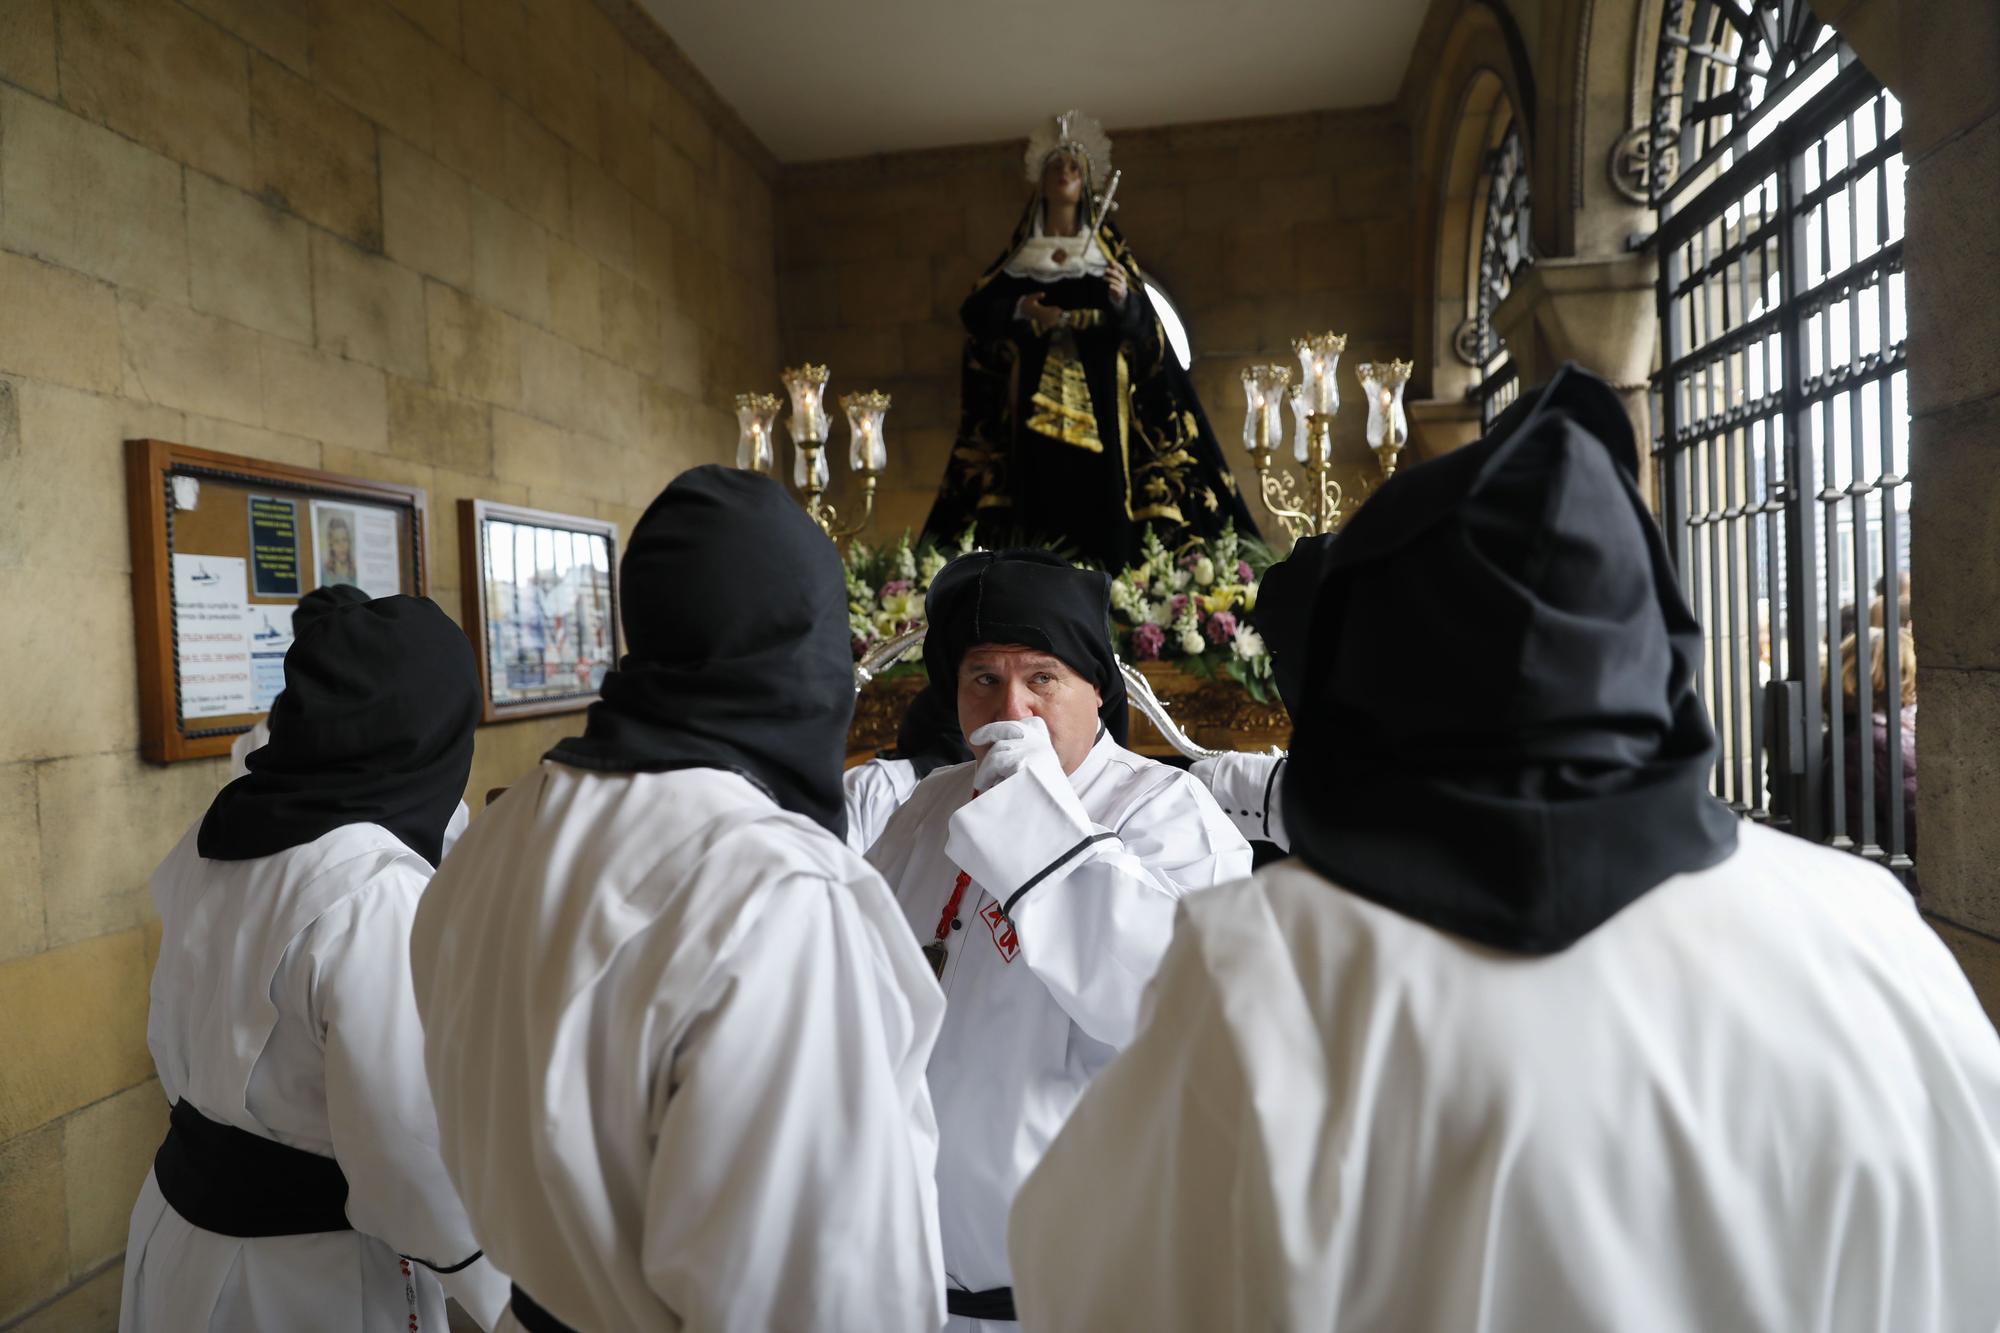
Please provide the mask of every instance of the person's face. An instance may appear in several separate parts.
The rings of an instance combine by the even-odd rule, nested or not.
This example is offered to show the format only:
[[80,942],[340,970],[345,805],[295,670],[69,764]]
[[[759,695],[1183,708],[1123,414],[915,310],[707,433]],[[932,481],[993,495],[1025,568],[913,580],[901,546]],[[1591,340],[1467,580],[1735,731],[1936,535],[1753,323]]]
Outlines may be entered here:
[[[1044,721],[1065,773],[1072,773],[1083,763],[1096,739],[1102,698],[1099,688],[1050,654],[1023,646],[979,645],[968,652],[960,665],[957,694],[959,721],[966,737],[989,722],[1039,717]],[[974,758],[983,758],[990,745],[972,745]]]
[[1080,163],[1070,153],[1055,153],[1043,167],[1042,186],[1045,198],[1052,202],[1074,204],[1081,200],[1083,187],[1083,174]]
[[337,564],[345,564],[351,552],[351,534],[347,526],[342,523],[329,524],[328,541],[332,561]]

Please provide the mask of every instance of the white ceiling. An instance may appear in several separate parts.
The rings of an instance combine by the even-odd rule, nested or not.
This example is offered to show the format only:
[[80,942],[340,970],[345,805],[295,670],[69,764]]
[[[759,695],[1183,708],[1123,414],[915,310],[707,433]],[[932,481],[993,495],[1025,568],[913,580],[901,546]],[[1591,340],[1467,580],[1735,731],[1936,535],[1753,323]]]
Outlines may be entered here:
[[924,0],[641,0],[646,8],[780,161],[795,162],[1023,137],[1038,118],[1075,105],[1118,129],[1386,103],[1398,92],[1427,4],[1421,0]]

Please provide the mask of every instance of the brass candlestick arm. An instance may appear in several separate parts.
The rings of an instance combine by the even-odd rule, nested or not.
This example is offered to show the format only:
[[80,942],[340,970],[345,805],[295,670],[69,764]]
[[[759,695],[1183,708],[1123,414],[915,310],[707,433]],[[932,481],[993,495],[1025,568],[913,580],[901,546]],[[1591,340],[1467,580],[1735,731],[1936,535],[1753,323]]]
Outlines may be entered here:
[[837,541],[850,538],[866,528],[871,519],[878,478],[872,473],[864,473],[861,478],[862,492],[862,509],[858,518],[844,526],[839,522],[837,510],[833,505],[815,501],[808,504],[807,511],[829,537]]

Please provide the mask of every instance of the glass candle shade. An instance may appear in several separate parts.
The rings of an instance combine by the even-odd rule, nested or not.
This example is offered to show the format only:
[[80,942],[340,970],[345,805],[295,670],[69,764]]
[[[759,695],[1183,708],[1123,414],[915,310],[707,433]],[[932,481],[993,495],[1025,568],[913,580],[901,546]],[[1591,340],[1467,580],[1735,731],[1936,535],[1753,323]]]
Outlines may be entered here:
[[1310,453],[1310,430],[1309,419],[1311,411],[1307,401],[1308,387],[1302,384],[1291,387],[1288,396],[1294,421],[1293,446],[1295,460],[1301,464],[1307,463]]
[[769,474],[775,466],[774,431],[776,417],[780,409],[780,401],[775,394],[763,393],[737,394],[735,401],[739,432],[736,467]]
[[1301,365],[1301,383],[1307,389],[1307,405],[1310,412],[1332,415],[1339,411],[1340,401],[1336,374],[1340,355],[1345,350],[1346,336],[1328,332],[1295,339],[1293,344]]
[[1280,365],[1260,365],[1245,368],[1241,374],[1246,403],[1244,448],[1254,454],[1266,454],[1283,446],[1282,407],[1290,380],[1290,368]]
[[825,449],[811,440],[801,441],[794,439],[794,453],[793,482],[798,491],[805,492],[813,489],[824,490],[830,482],[830,471]]
[[828,377],[828,367],[809,363],[796,368],[785,369],[781,377],[790,397],[791,407],[788,429],[795,444],[813,443],[824,445],[830,430],[830,423],[823,407],[823,397]]
[[1393,360],[1385,363],[1360,363],[1355,369],[1368,403],[1366,438],[1368,446],[1379,451],[1386,446],[1401,447],[1408,441],[1408,423],[1403,400],[1406,385],[1414,366],[1410,361]]
[[877,475],[886,467],[887,457],[884,433],[884,418],[891,405],[891,396],[878,390],[845,394],[838,401],[846,417],[850,434],[849,467],[858,475]]

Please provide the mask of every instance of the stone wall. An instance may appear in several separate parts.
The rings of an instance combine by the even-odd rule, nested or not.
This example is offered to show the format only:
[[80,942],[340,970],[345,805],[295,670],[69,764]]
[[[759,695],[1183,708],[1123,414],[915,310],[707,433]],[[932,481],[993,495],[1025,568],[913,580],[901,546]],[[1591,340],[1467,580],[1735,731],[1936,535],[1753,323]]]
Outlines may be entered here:
[[[458,614],[457,499],[480,496],[632,523],[657,488],[686,465],[725,457],[733,428],[727,396],[777,371],[770,160],[685,68],[629,41],[633,12],[581,0],[204,0],[0,0],[0,620],[0,669],[11,702],[0,713],[0,1328],[112,1328],[128,1210],[166,1121],[144,1038],[150,958],[157,936],[145,879],[224,780],[221,760],[158,768],[140,761],[121,440],[140,434],[428,488],[433,597]],[[578,720],[564,717],[482,729],[471,790],[506,783]]]
[[2000,80],[2000,9],[1988,0],[1901,0],[1900,57],[1907,183],[1907,267],[1912,472],[1912,594],[1918,644],[1921,754],[1918,819],[1923,835],[1919,864],[1926,908],[1974,982],[1995,1022],[2000,1022],[2000,784],[2000,553],[2000,290]]
[[[1241,367],[1268,359],[1296,364],[1289,341],[1299,333],[1329,329],[1350,334],[1341,387],[1349,405],[1335,425],[1337,452],[1346,484],[1373,475],[1352,364],[1411,353],[1411,197],[1407,130],[1387,111],[1313,114],[1173,128],[1113,131],[1114,165],[1122,171],[1118,217],[1142,267],[1167,291],[1188,326],[1197,391],[1242,483],[1255,488],[1241,457]],[[831,365],[830,393],[875,386],[896,395],[887,428],[892,453],[873,536],[921,525],[944,469],[957,422],[962,329],[956,312],[979,274],[1000,255],[1029,197],[1020,141],[950,150],[903,153],[786,169],[779,187],[777,228],[782,348],[788,365],[808,359]],[[837,465],[835,492],[846,491]]]

